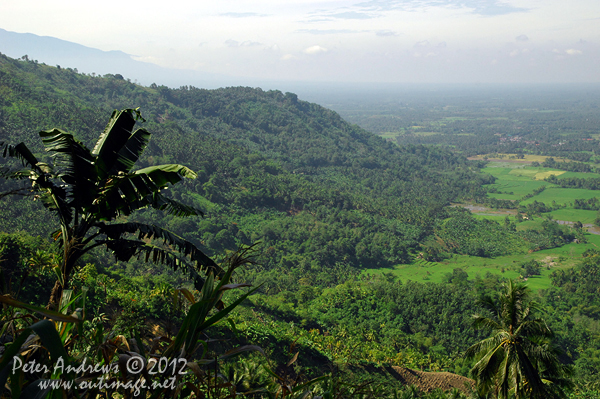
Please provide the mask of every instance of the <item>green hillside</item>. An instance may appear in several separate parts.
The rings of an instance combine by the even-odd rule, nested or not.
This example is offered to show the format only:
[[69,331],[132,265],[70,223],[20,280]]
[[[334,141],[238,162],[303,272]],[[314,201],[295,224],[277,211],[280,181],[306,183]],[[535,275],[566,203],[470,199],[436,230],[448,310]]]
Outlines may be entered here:
[[[261,241],[265,248],[274,247],[273,255],[264,254],[261,263],[268,269],[282,267],[285,274],[309,267],[326,270],[335,266],[350,270],[389,265],[408,261],[422,239],[431,234],[436,218],[444,218],[443,206],[459,199],[474,199],[485,194],[480,186],[483,181],[466,159],[447,150],[417,146],[399,148],[355,126],[349,125],[333,112],[317,105],[299,101],[294,94],[246,88],[207,90],[185,87],[174,90],[163,87],[142,87],[113,76],[94,77],[77,74],[73,71],[2,58],[0,76],[3,103],[1,133],[8,143],[23,142],[43,157],[36,132],[42,128],[61,127],[89,145],[103,126],[105,116],[115,108],[139,107],[147,121],[143,126],[154,134],[149,149],[139,163],[140,167],[163,163],[182,163],[199,173],[198,179],[172,191],[173,197],[186,200],[202,208],[207,214],[206,219],[191,219],[184,222],[166,219],[164,223],[178,234],[189,234],[209,253],[216,254],[225,249],[235,249],[239,244]],[[15,207],[7,206],[3,209],[4,225],[37,233],[37,227],[9,212]],[[154,218],[153,213],[136,216]]]
[[[482,310],[478,298],[499,293],[507,276],[551,278],[555,286],[531,295],[561,310],[548,315],[548,321],[560,335],[564,361],[576,365],[581,387],[599,370],[597,331],[584,326],[590,319],[596,327],[599,303],[590,284],[575,286],[586,270],[596,271],[600,257],[587,250],[583,265],[558,273],[535,262],[518,262],[527,253],[560,247],[582,237],[582,232],[546,220],[524,229],[509,220],[499,222],[477,218],[465,209],[449,206],[457,202],[483,202],[495,177],[481,172],[484,161],[471,161],[445,147],[415,145],[397,146],[341,119],[334,111],[301,100],[291,93],[240,87],[207,90],[191,87],[140,86],[117,75],[93,76],[0,55],[0,143],[25,143],[40,160],[53,163],[38,137],[39,130],[60,127],[92,149],[113,109],[138,108],[146,121],[138,123],[153,135],[136,169],[165,164],[183,164],[197,173],[197,179],[185,179],[161,191],[166,197],[202,210],[204,216],[177,217],[151,208],[116,217],[116,222],[156,224],[182,237],[224,266],[234,263],[229,256],[240,247],[254,245],[255,257],[234,272],[231,285],[198,293],[186,274],[142,258],[119,261],[100,247],[82,256],[68,284],[74,295],[86,294],[73,300],[87,309],[85,327],[67,348],[73,357],[121,355],[146,347],[175,356],[165,344],[179,332],[191,326],[210,295],[212,307],[203,317],[228,314],[199,335],[197,379],[206,378],[208,390],[221,377],[242,393],[265,385],[273,392],[285,386],[310,387],[313,396],[333,391],[341,397],[410,397],[410,389],[389,374],[391,365],[468,375],[472,364],[462,356],[467,348],[486,335],[471,328],[471,315]],[[53,269],[62,256],[58,247],[58,219],[30,196],[13,195],[0,197],[0,251],[3,291],[24,302],[45,306],[59,271]],[[469,256],[479,259],[510,257],[510,268],[481,276],[459,267]],[[28,327],[28,317],[19,317],[9,305],[1,324],[13,332]],[[407,264],[418,266],[421,282],[396,280]],[[250,283],[257,291],[233,310],[234,300],[245,298],[234,283]],[[30,186],[29,180],[2,180],[1,193]],[[239,352],[225,352],[239,345],[260,345],[243,348],[256,352],[239,360],[225,361]],[[1,158],[3,174],[23,167],[18,160]],[[141,235],[137,238],[155,244],[158,236]],[[464,397],[460,390],[455,390],[452,397]],[[430,398],[446,394],[434,390]],[[589,299],[587,308],[576,302]]]

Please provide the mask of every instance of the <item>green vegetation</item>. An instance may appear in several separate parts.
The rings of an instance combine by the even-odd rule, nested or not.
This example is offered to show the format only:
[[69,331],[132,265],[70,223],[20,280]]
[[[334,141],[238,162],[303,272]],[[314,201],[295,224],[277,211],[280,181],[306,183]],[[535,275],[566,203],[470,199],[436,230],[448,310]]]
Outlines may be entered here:
[[[403,367],[422,372],[451,372],[467,377],[474,363],[463,356],[468,348],[487,337],[471,328],[471,315],[485,311],[478,298],[502,294],[501,285],[510,280],[527,281],[545,319],[574,371],[572,397],[595,394],[600,340],[593,285],[578,284],[584,273],[595,272],[599,258],[591,249],[600,244],[600,237],[584,233],[583,226],[558,224],[544,216],[596,211],[573,207],[595,196],[546,180],[544,167],[485,167],[485,161],[471,161],[448,147],[416,144],[396,145],[347,123],[333,111],[299,100],[294,94],[239,87],[215,90],[137,86],[117,75],[98,77],[1,56],[0,61],[0,135],[5,150],[1,176],[6,177],[25,166],[35,185],[29,180],[2,179],[0,202],[1,334],[5,356],[0,361],[6,371],[12,354],[52,364],[60,353],[74,366],[86,359],[106,365],[137,356],[185,360],[190,375],[174,379],[183,396],[222,398],[243,394],[250,397],[462,398],[471,392],[462,382],[446,393],[431,383],[410,387],[401,380]],[[480,117],[456,116],[437,124],[406,121],[402,140],[435,140],[439,129],[462,127],[452,144],[467,154],[481,137],[474,129]],[[140,106],[147,120],[141,133],[133,133],[135,110],[116,114],[101,138],[113,137],[110,128],[128,118],[123,143],[105,142],[115,168],[101,169],[102,151],[90,150],[113,107],[125,108]],[[4,395],[18,397],[33,392],[36,379],[59,378],[46,372],[0,374]],[[91,227],[77,238],[84,246],[50,238],[58,226],[74,231],[89,221]],[[486,134],[519,122],[520,116],[489,116]],[[65,288],[55,310],[44,309],[58,275]],[[59,198],[61,213],[31,197]],[[37,130],[55,125],[68,130],[41,133],[49,142],[38,142]],[[138,377],[115,369],[109,378],[133,381]],[[76,392],[67,387],[51,394],[69,396]],[[77,391],[80,397],[95,397],[97,390]],[[476,214],[451,204],[471,204]],[[127,395],[126,389],[107,390],[106,394]],[[164,389],[155,396],[175,396],[175,391]],[[71,245],[77,256],[60,256]],[[138,182],[135,177],[162,170]],[[133,233],[126,242],[121,233]]]
[[536,305],[530,302],[527,287],[509,280],[497,302],[489,296],[482,297],[482,303],[489,315],[474,315],[473,324],[475,328],[489,330],[493,335],[472,346],[467,350],[466,356],[478,359],[471,372],[476,380],[478,393],[483,396],[491,394],[500,399],[519,398],[544,398],[565,396],[564,389],[571,385],[569,378],[572,372],[569,367],[564,366],[560,359],[561,353],[552,343],[553,334],[544,320],[535,317],[534,312]]
[[[9,177],[30,180],[34,191],[47,209],[56,214],[61,228],[55,235],[55,239],[60,238],[61,256],[54,269],[58,278],[50,296],[49,307],[57,307],[79,260],[90,250],[101,245],[105,246],[113,252],[116,259],[126,262],[134,256],[144,254],[147,260],[152,256],[153,260],[165,263],[175,270],[182,265],[182,260],[188,255],[195,266],[183,265],[198,284],[202,281],[196,270],[210,270],[214,273],[222,273],[217,265],[191,243],[155,226],[133,223],[108,223],[122,216],[127,216],[136,210],[150,206],[177,216],[200,215],[200,211],[167,198],[159,192],[168,185],[180,182],[184,177],[195,178],[196,174],[187,167],[175,164],[154,166],[134,171],[133,167],[149,141],[150,133],[142,129],[132,131],[137,117],[141,119],[140,111],[128,109],[120,112],[115,111],[92,151],[76,140],[72,135],[56,129],[40,132],[46,151],[52,153],[53,165],[38,160],[23,143],[13,146],[0,142],[0,148],[4,147],[4,154],[20,159],[31,169],[12,173]],[[175,247],[179,253],[144,242],[154,238],[163,239],[165,246]],[[137,239],[126,238],[127,234],[138,235]]]

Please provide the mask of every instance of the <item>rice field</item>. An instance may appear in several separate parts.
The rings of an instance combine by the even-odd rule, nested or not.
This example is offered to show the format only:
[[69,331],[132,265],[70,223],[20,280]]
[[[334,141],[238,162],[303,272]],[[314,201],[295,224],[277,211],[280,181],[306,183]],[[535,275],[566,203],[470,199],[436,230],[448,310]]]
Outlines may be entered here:
[[496,183],[488,186],[494,188],[501,193],[490,193],[489,196],[499,199],[504,199],[517,200],[543,186],[555,186],[545,181],[535,179],[536,174],[545,168],[533,168],[489,167],[485,167],[481,172],[490,174],[497,178]]
[[469,274],[469,279],[484,278],[488,273],[500,277],[516,279],[521,276],[520,265],[532,259],[542,263],[541,275],[528,278],[527,282],[532,290],[546,289],[551,286],[550,274],[555,270],[574,266],[581,258],[581,254],[587,249],[593,247],[600,247],[600,236],[590,234],[586,236],[591,243],[585,244],[569,244],[559,248],[550,249],[528,254],[511,255],[494,258],[482,258],[465,255],[453,255],[451,258],[438,263],[430,262],[420,259],[410,264],[365,271],[368,274],[392,273],[402,282],[410,281],[439,283],[443,282],[447,274],[451,274],[455,268],[460,268]]
[[562,188],[554,186],[555,187],[549,187],[539,194],[533,197],[521,202],[521,204],[525,205],[536,201],[543,202],[547,204],[551,204],[554,202],[561,205],[566,204],[571,207],[575,199],[589,199],[595,197],[600,197],[600,191],[583,189],[567,188]]
[[[400,281],[412,281],[440,283],[444,281],[446,275],[452,273],[453,269],[460,268],[467,272],[470,280],[479,277],[483,278],[488,274],[515,279],[520,277],[520,264],[532,259],[544,264],[541,276],[530,277],[527,282],[532,290],[546,289],[552,285],[549,277],[553,270],[572,267],[581,260],[583,252],[590,248],[600,248],[600,235],[586,234],[587,243],[571,243],[558,248],[553,248],[532,253],[518,254],[492,258],[481,258],[464,255],[454,255],[450,258],[441,262],[434,263],[419,259],[410,264],[366,271],[364,273],[379,273],[388,272],[394,274]],[[526,166],[522,164],[499,161],[490,163],[481,172],[494,175],[497,179],[495,184],[488,186],[496,188],[501,193],[490,193],[489,196],[496,198],[518,200],[542,186],[546,186],[546,190],[520,203],[525,205],[534,201],[544,202],[548,205],[555,204],[565,205],[565,207],[548,213],[555,220],[570,222],[580,221],[585,224],[592,224],[598,212],[593,211],[574,209],[572,205],[575,199],[587,199],[600,196],[600,191],[564,188],[542,180],[552,174],[563,177],[600,177],[596,174],[559,171],[546,168]],[[490,219],[502,223],[507,215],[514,221],[514,210],[498,210],[483,209],[472,212],[477,219]],[[540,229],[546,217],[534,217],[533,219],[517,224],[517,230]],[[543,162],[544,157],[529,160]]]
[[575,209],[565,208],[563,209],[556,210],[549,213],[553,219],[574,222],[579,221],[585,224],[593,224],[596,217],[597,213],[596,211],[589,210]]
[[596,173],[592,173],[572,172],[565,172],[562,174],[557,176],[559,179],[564,178],[576,177],[579,178],[600,178],[600,174]]

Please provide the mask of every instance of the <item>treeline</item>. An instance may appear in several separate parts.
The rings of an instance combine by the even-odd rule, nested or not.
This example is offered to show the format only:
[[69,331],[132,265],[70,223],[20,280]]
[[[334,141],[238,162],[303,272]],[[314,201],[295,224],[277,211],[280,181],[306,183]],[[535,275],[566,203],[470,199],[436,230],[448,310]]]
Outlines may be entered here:
[[[181,221],[150,211],[139,212],[133,219],[163,224],[176,233],[187,237],[209,254],[216,255],[252,242],[261,242],[264,250],[258,261],[284,284],[287,279],[296,280],[310,270],[318,285],[336,284],[361,269],[407,262],[419,248],[419,243],[433,233],[438,218],[445,218],[444,206],[459,199],[480,199],[486,197],[482,185],[491,181],[475,173],[479,165],[440,147],[408,146],[398,147],[342,120],[338,114],[319,106],[299,100],[294,94],[239,87],[214,90],[185,87],[175,89],[154,85],[147,87],[136,85],[115,75],[91,76],[30,62],[0,57],[0,85],[4,99],[0,106],[0,135],[12,144],[22,141],[44,160],[37,133],[40,129],[58,127],[75,134],[83,143],[91,143],[102,129],[106,116],[112,109],[139,106],[147,121],[144,127],[153,133],[152,141],[139,163],[140,167],[169,163],[183,163],[198,173],[197,179],[170,190],[172,197],[204,210],[207,216]],[[48,230],[43,211],[28,203],[15,206],[15,198],[0,203],[0,224],[6,231],[19,227],[35,235]]]
[[600,178],[583,178],[573,177],[557,178],[554,174],[545,179],[547,182],[552,183],[564,188],[580,188],[592,190],[600,190]]
[[[588,164],[581,162],[558,162],[552,157],[548,157],[545,161],[540,164],[539,162],[532,162],[531,166],[536,167],[541,166],[546,168],[550,168],[563,170],[567,171],[576,172],[588,173],[597,172],[597,169],[592,167]],[[579,153],[572,153],[570,157],[583,159],[587,158],[588,162],[591,157],[591,154],[583,154],[587,156],[576,155]]]
[[575,199],[573,203],[574,210],[575,209],[593,210],[597,211],[600,210],[600,202],[597,197],[592,197],[594,198],[586,199]]

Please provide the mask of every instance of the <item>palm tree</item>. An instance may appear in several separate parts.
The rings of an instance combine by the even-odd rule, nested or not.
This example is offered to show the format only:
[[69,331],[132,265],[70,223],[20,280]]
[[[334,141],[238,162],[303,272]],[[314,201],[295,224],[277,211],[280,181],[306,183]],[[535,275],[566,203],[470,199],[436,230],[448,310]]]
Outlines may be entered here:
[[[199,210],[179,203],[163,196],[161,190],[186,178],[195,178],[196,174],[187,167],[176,164],[153,166],[134,171],[133,168],[149,141],[151,134],[144,129],[133,130],[136,122],[143,119],[138,109],[126,109],[121,111],[114,111],[106,127],[91,151],[71,135],[58,129],[39,132],[46,151],[52,153],[53,164],[40,162],[23,143],[14,146],[0,142],[0,150],[4,157],[14,157],[19,159],[29,168],[12,174],[12,178],[28,178],[37,195],[46,207],[58,216],[61,228],[52,235],[62,243],[62,257],[58,279],[51,293],[49,306],[54,306],[60,302],[62,292],[68,285],[69,279],[80,257],[97,246],[105,246],[112,251],[118,260],[126,261],[135,256],[145,255],[145,259],[163,263],[174,269],[185,267],[199,288],[204,281],[197,271],[212,272],[218,277],[223,272],[212,260],[191,243],[176,235],[157,226],[131,222],[114,223],[116,218],[142,208],[153,207],[177,216],[202,215]],[[152,239],[162,240],[163,245],[153,245]]]
[[555,398],[564,397],[563,388],[570,386],[571,382],[567,378],[571,373],[571,369],[559,361],[559,349],[552,344],[553,333],[542,319],[534,317],[533,312],[537,304],[528,300],[529,294],[527,285],[509,280],[504,286],[504,292],[500,294],[497,302],[487,295],[482,298],[482,305],[490,314],[486,316],[477,314],[473,316],[473,328],[490,330],[492,335],[469,348],[466,353],[466,357],[478,359],[471,372],[476,381],[478,393],[483,396],[491,394],[499,399],[544,398]]

